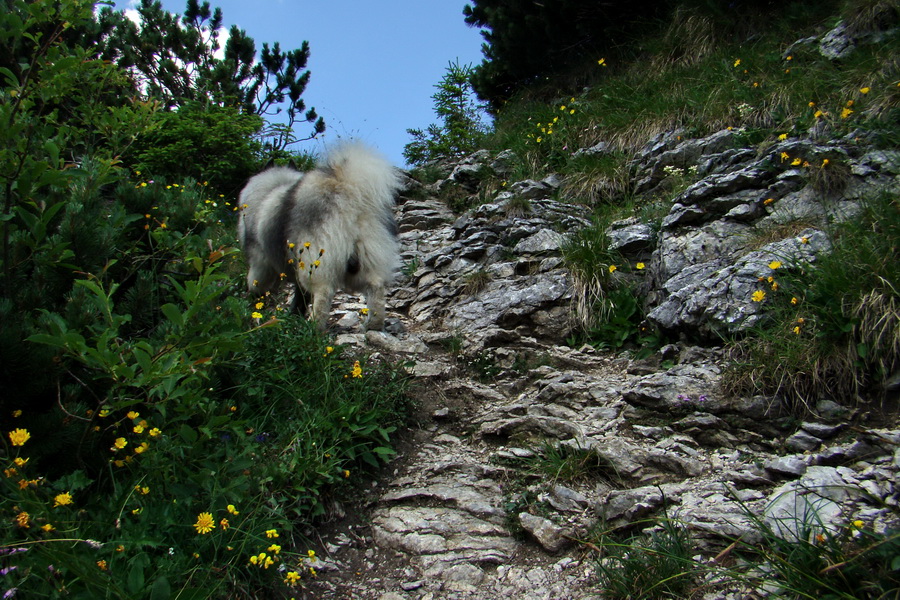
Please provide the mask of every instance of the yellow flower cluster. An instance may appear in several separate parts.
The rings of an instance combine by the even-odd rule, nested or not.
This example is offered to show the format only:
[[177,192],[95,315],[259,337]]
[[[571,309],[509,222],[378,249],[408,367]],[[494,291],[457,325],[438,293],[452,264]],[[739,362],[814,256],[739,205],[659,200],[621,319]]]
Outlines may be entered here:
[[[136,411],[132,410],[127,413],[126,418],[131,421],[131,431],[135,436],[145,435],[149,438],[157,438],[161,436],[162,432],[159,428],[155,427],[148,429],[149,425],[146,420],[140,418],[140,414]],[[149,441],[143,440],[137,440],[134,446],[133,455],[129,455],[122,458],[113,459],[113,464],[118,467],[122,467],[133,460],[134,455],[139,455],[145,453],[150,447]],[[113,444],[110,448],[110,452],[117,453],[125,449],[129,444],[129,440],[125,437],[119,437],[114,440]],[[105,409],[100,414],[100,416],[108,416],[109,411]]]
[[[287,262],[296,268],[298,272],[306,270],[310,277],[313,271],[321,266],[321,259],[325,253],[325,249],[320,248],[318,252],[318,258],[313,259],[308,266],[301,258],[301,255],[311,247],[311,242],[306,242],[298,249],[297,245],[293,242],[287,241],[288,257]],[[282,278],[286,275],[282,274]]]
[[270,556],[265,552],[261,552],[257,555],[250,556],[249,563],[257,566],[267,569],[275,563],[277,560]]
[[[561,125],[559,114],[547,122],[538,122],[535,127],[536,131],[526,135],[527,140],[540,144],[547,140],[555,131],[557,126]],[[563,104],[558,108],[563,118],[567,115],[574,115],[577,109],[572,105],[577,101],[573,96],[570,100],[569,105]]]

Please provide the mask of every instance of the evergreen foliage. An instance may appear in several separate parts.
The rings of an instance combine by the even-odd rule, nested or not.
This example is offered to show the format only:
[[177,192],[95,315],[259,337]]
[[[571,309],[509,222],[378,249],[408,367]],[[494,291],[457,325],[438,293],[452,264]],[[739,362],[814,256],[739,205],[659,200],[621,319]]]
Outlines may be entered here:
[[464,8],[466,24],[483,28],[485,61],[474,69],[473,85],[480,98],[487,101],[494,113],[518,91],[545,78],[576,65],[595,61],[624,41],[625,34],[638,20],[646,20],[658,13],[670,3],[657,0],[643,0],[600,2],[588,0],[563,0],[556,2],[535,2],[531,0],[475,0]]
[[437,90],[433,96],[436,115],[441,119],[441,125],[431,124],[425,132],[420,129],[408,129],[407,131],[414,140],[405,146],[403,153],[409,164],[420,165],[438,159],[462,156],[477,149],[485,130],[481,117],[482,107],[474,101],[471,82],[472,70],[470,65],[461,66],[458,62],[449,64],[441,81],[435,86]]
[[[210,101],[219,106],[235,106],[243,113],[271,117],[284,111],[287,118],[285,127],[278,129],[270,142],[273,149],[280,150],[297,140],[288,133],[299,120],[312,125],[311,137],[323,132],[326,125],[313,108],[307,110],[301,97],[309,81],[310,73],[306,68],[310,47],[305,40],[299,49],[283,51],[278,43],[264,43],[257,62],[255,41],[235,25],[231,27],[225,47],[221,49],[218,37],[223,21],[221,9],[211,10],[208,1],[188,0],[184,15],[180,17],[164,10],[158,0],[142,0],[137,9],[142,23],[136,24],[123,13],[106,7],[99,14],[100,29],[107,33],[101,39],[98,48],[100,58],[114,61],[132,76],[135,86],[150,98],[157,99],[168,109],[181,107],[191,102]],[[286,109],[280,106],[287,101]]]

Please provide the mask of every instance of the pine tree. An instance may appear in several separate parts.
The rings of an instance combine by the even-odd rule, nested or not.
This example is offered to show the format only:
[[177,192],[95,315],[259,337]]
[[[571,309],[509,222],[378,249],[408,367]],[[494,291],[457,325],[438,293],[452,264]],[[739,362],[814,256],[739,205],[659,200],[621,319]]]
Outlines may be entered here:
[[482,27],[484,61],[474,69],[472,84],[479,97],[489,103],[489,107],[494,113],[516,92],[543,79],[552,78],[577,65],[594,63],[606,53],[627,41],[630,28],[659,16],[676,4],[675,0],[560,0],[552,2],[533,0],[473,0],[463,11],[467,25]]
[[437,91],[432,96],[437,116],[441,119],[441,125],[433,124],[424,131],[420,129],[408,129],[407,132],[413,137],[413,141],[406,145],[403,152],[404,156],[410,164],[420,165],[431,160],[464,155],[477,149],[479,138],[484,130],[481,117],[483,108],[476,103],[471,83],[472,67],[468,65],[461,66],[458,61],[449,64],[441,81],[436,85]]
[[288,144],[297,141],[290,132],[296,123],[306,121],[312,126],[308,139],[324,132],[325,124],[313,108],[307,109],[301,98],[311,75],[306,67],[310,51],[306,40],[299,49],[283,51],[278,43],[264,44],[257,63],[255,41],[235,25],[230,28],[226,44],[222,49],[218,38],[224,20],[221,9],[212,10],[208,1],[188,0],[183,17],[165,11],[158,0],[142,0],[137,9],[141,24],[136,24],[120,11],[104,8],[99,15],[100,28],[105,34],[99,39],[98,50],[102,58],[113,61],[130,72],[136,85],[147,97],[159,100],[166,107],[172,109],[197,101],[210,102],[219,106],[236,106],[245,114],[255,114],[266,117],[285,113],[286,124],[274,128],[270,144],[274,150],[281,150]]

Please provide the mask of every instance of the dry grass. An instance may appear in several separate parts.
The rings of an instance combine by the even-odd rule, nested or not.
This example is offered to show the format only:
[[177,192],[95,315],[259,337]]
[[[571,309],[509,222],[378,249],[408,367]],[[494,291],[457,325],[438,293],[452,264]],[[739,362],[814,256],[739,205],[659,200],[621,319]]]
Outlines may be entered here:
[[605,300],[607,296],[607,283],[596,277],[588,277],[584,274],[573,271],[573,289],[572,304],[570,313],[575,326],[583,331],[589,331],[609,318],[608,310],[604,311],[603,307],[608,309],[609,305]]
[[784,342],[791,338],[755,338],[741,341],[730,348],[729,355],[731,364],[723,374],[721,385],[724,394],[735,396],[758,394],[780,399],[780,406],[793,415],[800,416],[812,413],[818,401],[824,397],[841,398],[852,402],[858,398],[865,387],[865,378],[856,366],[856,362],[849,352],[818,352],[808,341]]
[[657,71],[672,67],[692,66],[715,52],[718,41],[715,25],[710,17],[703,16],[690,9],[680,6],[675,12],[672,22],[663,37],[663,45],[667,48],[667,52],[656,55],[651,62],[652,68]]
[[[900,297],[895,289],[890,292],[874,290],[862,297],[850,311],[856,323],[852,336],[857,345],[852,352],[854,359],[859,352],[859,344],[865,345],[866,361],[874,366],[875,372],[881,373],[885,379],[900,370]],[[886,287],[890,285],[885,281]]]
[[859,35],[872,32],[885,31],[896,26],[900,17],[900,0],[856,0],[847,4],[844,16],[845,21],[850,32],[854,35]]
[[616,166],[612,171],[595,169],[577,172],[566,176],[561,192],[562,197],[570,200],[589,205],[594,205],[600,203],[613,203],[628,195],[631,191],[633,183],[626,165],[622,164]]
[[463,278],[462,292],[464,295],[471,296],[477,295],[480,291],[484,290],[492,279],[490,273],[483,269],[480,269],[468,274]]

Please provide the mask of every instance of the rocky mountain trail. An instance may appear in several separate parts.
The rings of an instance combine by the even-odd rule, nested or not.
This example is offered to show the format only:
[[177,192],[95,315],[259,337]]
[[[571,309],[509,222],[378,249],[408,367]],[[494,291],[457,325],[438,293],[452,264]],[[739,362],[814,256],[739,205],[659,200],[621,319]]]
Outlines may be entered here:
[[[739,132],[726,130],[698,140],[671,134],[652,140],[636,159],[637,186],[649,191],[665,179],[665,167],[697,167],[697,179],[676,196],[661,224],[624,221],[610,227],[610,239],[627,259],[648,264],[639,274],[648,303],[648,320],[674,340],[647,356],[568,346],[575,287],[560,250],[566,236],[590,223],[586,208],[557,200],[558,177],[514,183],[487,202],[456,216],[435,194],[452,184],[470,187],[476,174],[504,168],[505,159],[483,151],[447,169],[447,179],[404,195],[397,208],[404,272],[390,299],[385,332],[359,331],[360,299],[342,295],[337,298],[336,342],[405,366],[413,376],[414,422],[381,479],[339,508],[338,517],[319,531],[318,578],[307,582],[306,597],[386,600],[491,599],[513,595],[524,600],[602,598],[595,567],[597,531],[639,532],[653,526],[653,518],[670,518],[688,529],[698,544],[699,561],[709,561],[735,541],[758,543],[760,522],[787,537],[814,511],[814,528],[837,530],[858,519],[879,532],[898,523],[900,427],[890,404],[869,413],[823,398],[803,420],[782,411],[776,398],[727,396],[719,385],[728,357],[715,343],[715,331],[738,331],[755,323],[759,307],[749,299],[771,261],[810,261],[830,247],[823,223],[837,215],[850,215],[866,189],[900,189],[900,153],[868,149],[852,139],[823,144],[812,139],[774,145],[761,155],[741,146]],[[781,159],[783,153],[813,161],[840,153],[849,169],[839,195],[814,194],[809,183]],[[799,220],[806,224],[754,249],[746,243],[748,232]],[[710,600],[741,597],[735,583],[710,581],[702,593]]]

